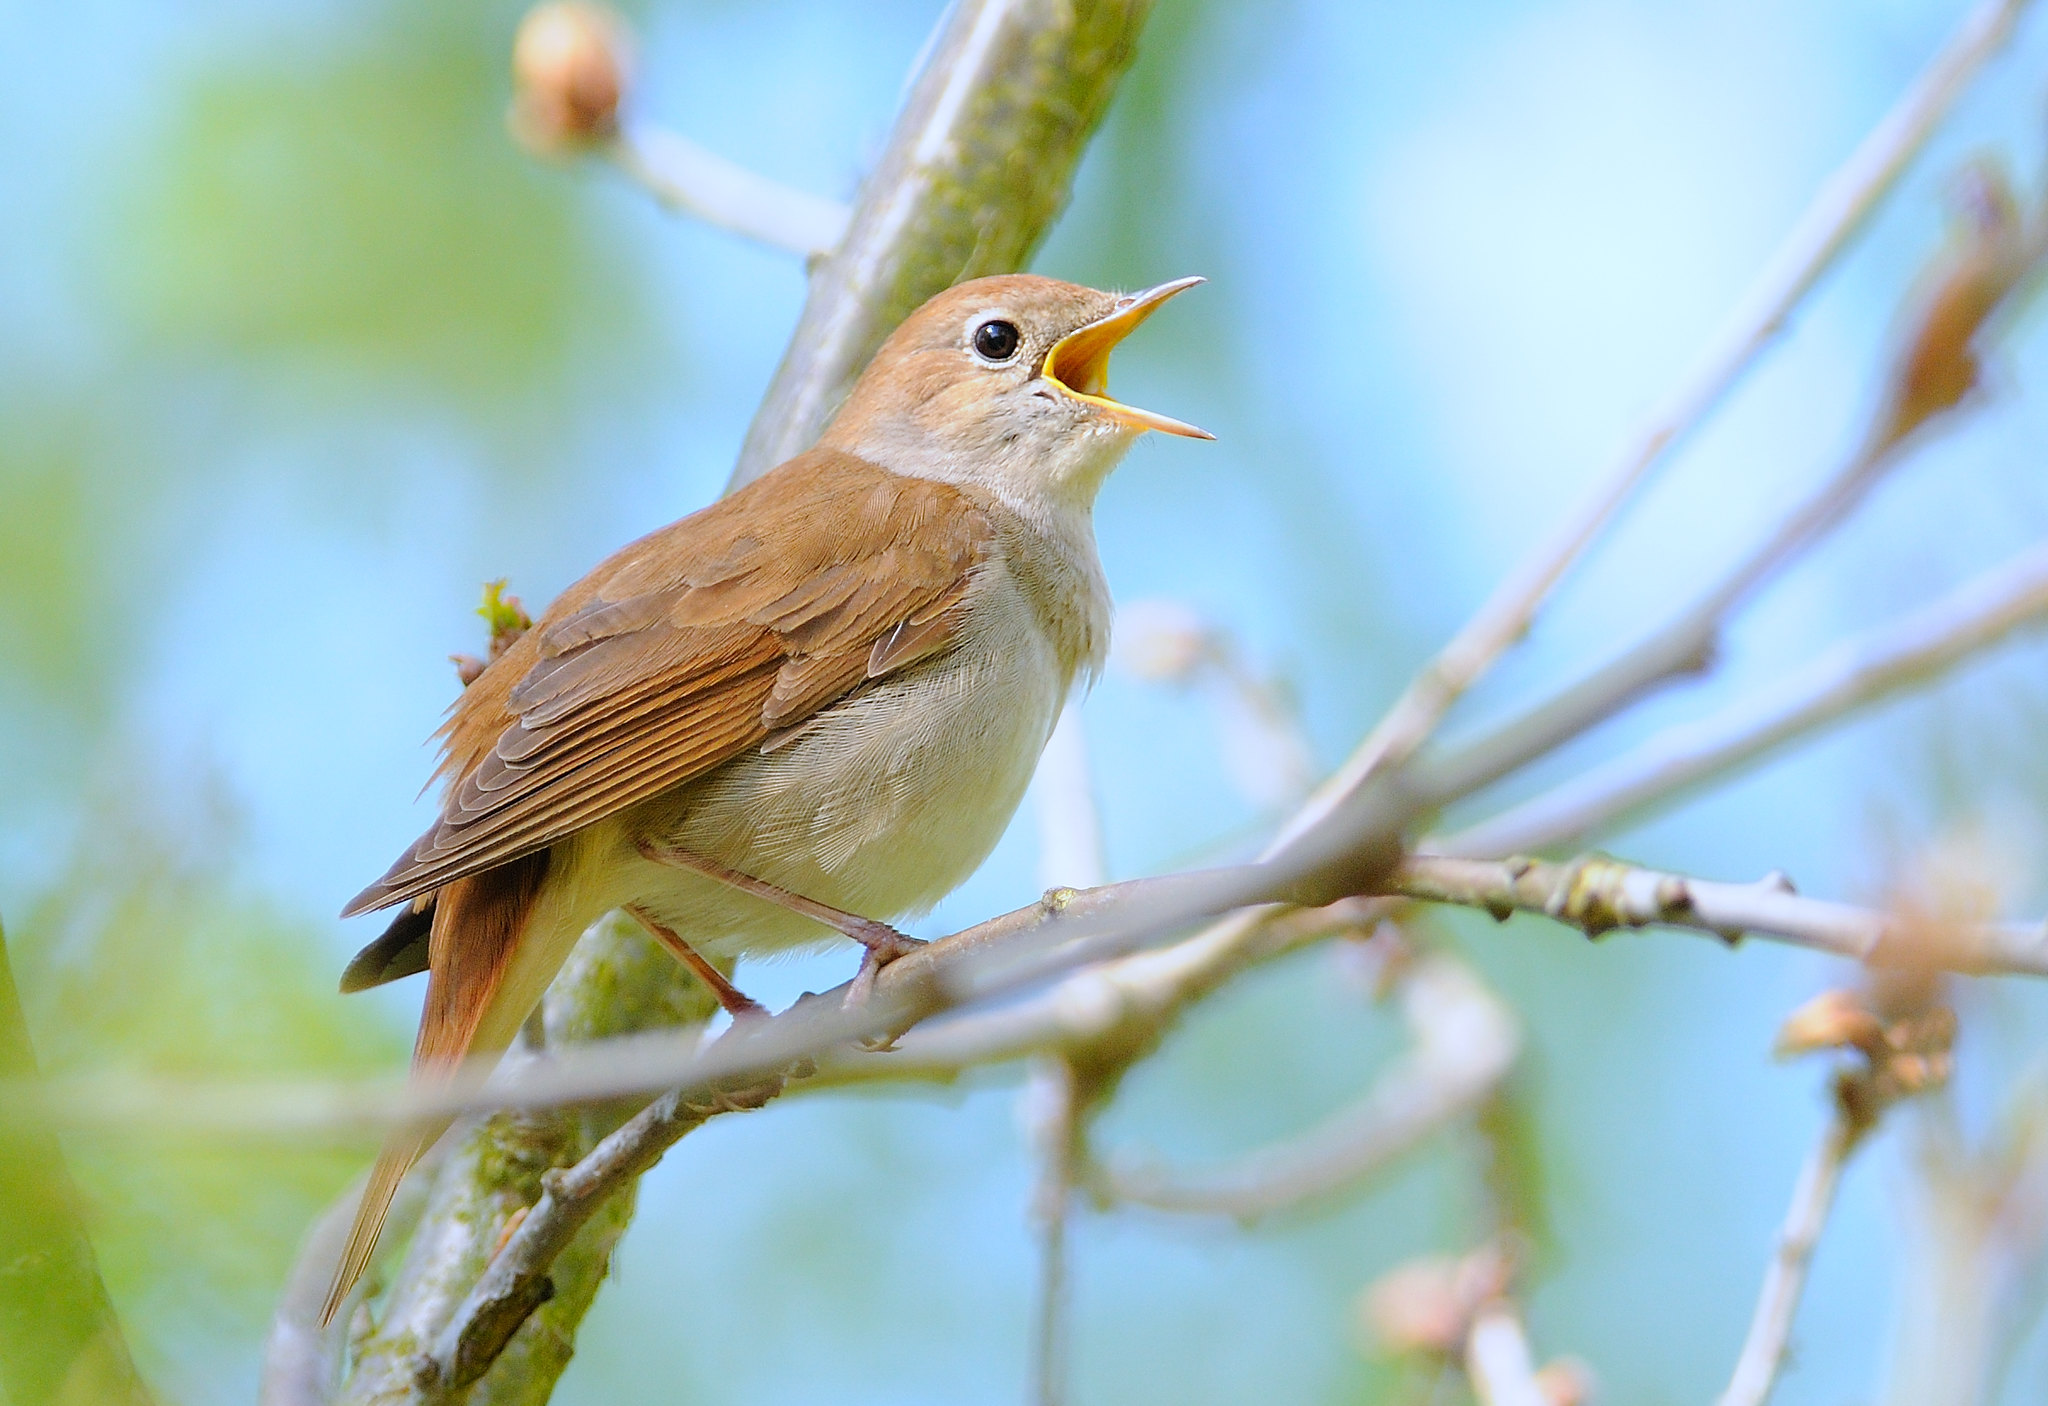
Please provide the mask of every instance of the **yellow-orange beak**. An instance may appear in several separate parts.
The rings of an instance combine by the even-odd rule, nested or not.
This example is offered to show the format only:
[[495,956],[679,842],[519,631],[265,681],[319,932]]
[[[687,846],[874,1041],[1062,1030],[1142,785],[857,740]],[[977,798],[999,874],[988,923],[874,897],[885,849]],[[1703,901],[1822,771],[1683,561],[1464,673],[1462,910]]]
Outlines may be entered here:
[[1047,356],[1042,375],[1069,396],[1097,407],[1123,423],[1142,429],[1213,440],[1215,436],[1193,425],[1120,403],[1107,395],[1107,369],[1112,350],[1171,297],[1207,280],[1200,277],[1185,277],[1119,299],[1110,314],[1071,333],[1056,343]]

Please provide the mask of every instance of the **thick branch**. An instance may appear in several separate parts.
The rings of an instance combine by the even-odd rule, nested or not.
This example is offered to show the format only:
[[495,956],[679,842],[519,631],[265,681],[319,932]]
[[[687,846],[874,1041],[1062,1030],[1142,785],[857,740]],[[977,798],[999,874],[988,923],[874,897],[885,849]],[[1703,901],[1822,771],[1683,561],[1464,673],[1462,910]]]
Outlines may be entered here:
[[[144,1406],[152,1400],[136,1369],[103,1284],[61,1148],[33,1111],[15,1110],[0,1116],[0,1271],[0,1383],[11,1406],[51,1406],[82,1401]],[[0,931],[0,1077],[32,1084],[36,1076],[34,1055],[5,944]]]
[[[426,1356],[495,1257],[501,1237],[534,1205],[552,1168],[576,1161],[622,1116],[614,1107],[588,1111],[534,1109],[497,1113],[476,1127],[449,1135],[446,1164],[433,1181],[422,1223],[384,1301],[374,1330],[360,1344],[342,1398],[353,1406],[408,1406],[438,1399],[438,1378]],[[701,986],[676,979],[677,963],[633,925],[613,919],[580,943],[543,1001],[541,1025],[550,1048],[708,1019],[716,1004]],[[512,1323],[497,1344],[497,1365],[464,1396],[465,1406],[537,1406],[547,1400],[573,1349],[575,1333],[609,1267],[612,1251],[631,1217],[632,1197],[616,1196],[579,1219],[557,1244],[544,1302],[527,1301],[528,1317]],[[513,1061],[508,1071],[516,1079],[519,1066],[546,1062],[531,1056]]]
[[958,0],[942,24],[885,150],[861,191],[843,242],[813,269],[807,305],[742,448],[732,485],[748,482],[811,444],[880,343],[909,312],[934,294],[966,278],[1021,269],[1066,201],[1071,176],[1135,49],[1151,0]]
[[540,1196],[496,1254],[437,1339],[419,1374],[441,1392],[466,1387],[480,1378],[535,1309],[554,1295],[549,1270],[577,1233],[613,1195],[638,1180],[673,1143],[717,1113],[758,1109],[782,1092],[786,1078],[777,1075],[688,1099],[676,1091],[661,1097],[608,1136],[572,1167],[540,1174]]

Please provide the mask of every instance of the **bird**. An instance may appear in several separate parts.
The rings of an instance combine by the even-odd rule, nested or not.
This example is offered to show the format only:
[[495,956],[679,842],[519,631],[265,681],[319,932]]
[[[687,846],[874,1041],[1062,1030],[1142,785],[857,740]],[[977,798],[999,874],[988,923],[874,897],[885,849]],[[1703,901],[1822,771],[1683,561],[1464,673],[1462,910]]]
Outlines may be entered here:
[[[1035,275],[1010,274],[965,281],[927,300],[886,338],[814,446],[706,507],[621,548],[566,591],[461,692],[441,730],[441,815],[342,915],[400,907],[388,929],[348,965],[343,992],[428,972],[411,1076],[424,1085],[505,1050],[582,933],[608,911],[626,912],[703,980],[737,1020],[760,1012],[713,961],[816,945],[842,933],[865,946],[857,992],[911,942],[883,920],[925,912],[986,859],[1018,805],[1071,688],[1097,674],[1106,655],[1112,608],[1091,521],[1098,489],[1143,432],[1213,439],[1198,427],[1114,400],[1106,387],[1111,350],[1197,276],[1121,295]],[[391,1133],[367,1181],[322,1314],[329,1321],[367,1266],[401,1177],[450,1125],[444,1119]]]

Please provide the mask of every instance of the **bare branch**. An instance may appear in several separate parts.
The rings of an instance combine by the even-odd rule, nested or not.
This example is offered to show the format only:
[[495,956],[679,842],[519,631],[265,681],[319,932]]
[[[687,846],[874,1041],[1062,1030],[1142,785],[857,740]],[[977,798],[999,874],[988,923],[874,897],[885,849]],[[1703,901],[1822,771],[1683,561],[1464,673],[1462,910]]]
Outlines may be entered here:
[[[354,1406],[414,1406],[436,1399],[438,1376],[425,1353],[438,1339],[506,1241],[530,1213],[552,1168],[575,1162],[624,1115],[613,1105],[587,1110],[528,1110],[500,1113],[442,1140],[447,1164],[432,1180],[420,1226],[369,1331],[360,1334],[342,1399]],[[674,980],[681,968],[631,923],[613,918],[578,945],[544,999],[537,1023],[547,1046],[560,1047],[656,1026],[701,1025],[717,1007],[709,992],[693,982]],[[562,1237],[542,1294],[526,1304],[532,1316],[501,1344],[501,1361],[464,1398],[466,1406],[536,1406],[546,1401],[570,1356],[577,1328],[607,1271],[613,1249],[630,1219],[633,1199],[627,1194],[600,1205]],[[546,1059],[529,1049],[507,1062],[508,1077]]]
[[1619,928],[1662,926],[1708,934],[1731,943],[1749,935],[1834,954],[1875,966],[1893,965],[1971,973],[2048,973],[2048,929],[2042,925],[1988,924],[1943,926],[1937,933],[1877,910],[1797,895],[1782,874],[1751,884],[1722,883],[1653,870],[1594,855],[1565,864],[1518,858],[1495,861],[1415,854],[1398,867],[1387,887],[1410,898],[1484,909],[1501,919],[1516,911],[1544,914],[1596,937]]
[[839,244],[849,219],[846,206],[784,186],[712,153],[681,136],[647,121],[622,121],[622,110],[632,107],[633,43],[624,20],[609,7],[586,0],[547,0],[531,9],[519,27],[513,50],[514,103],[508,121],[514,136],[535,155],[549,159],[589,154],[603,156],[669,208],[773,246],[808,256],[822,255]]
[[826,256],[844,237],[850,214],[847,206],[776,182],[712,152],[674,132],[652,123],[639,122],[626,125],[614,140],[603,144],[602,154],[668,208],[766,244],[809,257]]
[[1667,729],[1627,752],[1494,817],[1423,847],[1452,856],[1516,853],[1576,842],[1711,781],[1722,778],[1788,742],[1911,688],[1934,682],[1971,656],[2048,620],[2048,543],[2044,543],[1897,622],[1842,643],[1790,675],[1712,715]]
[[1428,740],[1452,705],[1525,633],[1553,588],[1665,455],[1704,420],[1786,325],[1791,313],[1862,227],[1984,64],[2002,48],[2027,0],[1983,0],[1903,96],[1821,189],[1698,363],[1648,418],[1645,427],[1562,531],[1515,574],[1504,580],[1470,620],[1412,682],[1375,729],[1278,840],[1291,838],[1387,764],[1402,765]]
[[[1237,967],[1206,955],[1212,947],[1257,949],[1258,915],[1244,914],[1179,944],[1097,971],[1078,971],[1213,913],[1287,900],[1287,889],[1264,864],[1123,882],[1076,893],[1066,892],[935,941],[884,967],[868,1004],[851,1010],[840,1002],[848,987],[740,1030],[706,1050],[667,1034],[648,1034],[559,1049],[504,1078],[474,1067],[430,1088],[379,1081],[181,1084],[130,1078],[68,1080],[52,1088],[0,1087],[0,1117],[39,1111],[75,1126],[272,1136],[351,1131],[479,1111],[595,1103],[676,1089],[691,1092],[773,1074],[800,1060],[906,1030],[932,1015],[1019,993],[1064,972],[1079,972],[1067,992],[1086,1019],[1117,1020],[1131,972],[1160,961],[1194,1000]],[[1774,883],[1739,885],[1693,879],[1604,860],[1562,865],[1525,860],[1485,861],[1416,854],[1392,867],[1358,868],[1361,882],[1383,892],[1492,910],[1550,912],[1586,929],[1655,924],[1731,938],[1746,934],[1882,965],[1895,962],[1967,973],[2048,975],[2048,932],[2036,924],[1957,926],[1934,947],[1874,910],[1797,896]],[[1066,1017],[1026,1002],[1031,1015],[1015,1022],[994,1008],[968,1041],[952,1040],[945,1058],[977,1050],[984,1059],[1019,1057],[1065,1026]]]
[[731,485],[742,485],[810,446],[876,348],[903,318],[931,295],[963,279],[1021,268],[1066,200],[1072,174],[1131,57],[1151,0],[959,0],[947,12],[885,150],[862,189],[843,242],[813,268],[807,305],[742,448]]
[[1844,1109],[1837,1109],[1801,1170],[1754,1313],[1749,1330],[1728,1386],[1718,1399],[1718,1406],[1760,1406],[1768,1400],[1785,1357],[1811,1257],[1829,1214],[1844,1163],[1859,1142],[1863,1131]]
[[1461,963],[1441,953],[1415,956],[1399,977],[1399,997],[1412,1048],[1380,1077],[1362,1099],[1310,1133],[1293,1142],[1261,1150],[1230,1166],[1198,1174],[1174,1174],[1124,1155],[1114,1155],[1085,1171],[1089,1191],[1106,1200],[1130,1202],[1173,1212],[1224,1215],[1243,1221],[1259,1219],[1355,1186],[1483,1102],[1511,1069],[1520,1043],[1519,1025],[1512,1012]]
[[1066,1398],[1069,1328],[1068,1234],[1082,1116],[1087,1098],[1074,1065],[1056,1056],[1038,1060],[1023,1095],[1027,1121],[1038,1157],[1039,1173],[1032,1197],[1031,1214],[1039,1239],[1040,1277],[1033,1327],[1029,1399],[1037,1406],[1059,1406]]
[[[53,1406],[80,1401],[146,1406],[152,1398],[136,1369],[100,1275],[79,1200],[57,1140],[34,1109],[16,1109],[0,1115],[0,1255],[0,1391],[13,1406]],[[4,931],[0,931],[0,1077],[33,1086],[36,1079],[35,1057],[6,947]]]

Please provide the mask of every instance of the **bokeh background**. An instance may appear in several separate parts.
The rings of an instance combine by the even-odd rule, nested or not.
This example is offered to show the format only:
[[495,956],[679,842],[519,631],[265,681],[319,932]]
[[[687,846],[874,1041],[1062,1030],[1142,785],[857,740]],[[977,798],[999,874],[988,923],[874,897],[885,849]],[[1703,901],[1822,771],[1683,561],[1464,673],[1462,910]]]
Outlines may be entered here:
[[[537,605],[617,544],[714,496],[802,301],[798,262],[666,215],[607,170],[535,164],[504,133],[514,4],[0,3],[0,906],[42,1057],[51,1069],[365,1073],[401,1064],[418,986],[342,1000],[333,978],[376,925],[331,916],[427,820],[425,739],[457,688],[446,655],[479,650],[478,583],[501,576]],[[1164,0],[1038,270],[1101,285],[1211,278],[1118,355],[1118,393],[1214,429],[1219,444],[1144,443],[1102,496],[1102,552],[1120,600],[1171,597],[1222,624],[1297,700],[1320,766],[1335,763],[1419,662],[1586,484],[1706,339],[1807,199],[1956,23],[1956,0],[1478,0],[1454,6]],[[801,1098],[696,1133],[659,1167],[557,1398],[565,1403],[1014,1401],[1021,1396],[1032,1274],[1014,1083],[933,1094]],[[1514,1090],[1543,1211],[1530,1325],[1543,1350],[1585,1356],[1617,1403],[1702,1401],[1726,1377],[1797,1164],[1823,1113],[1821,1070],[1768,1057],[1783,1012],[1842,973],[1808,955],[1653,934],[1594,945],[1539,921],[1440,925],[1527,1018],[1530,1049]],[[1736,402],[1685,452],[1463,718],[1474,724],[1626,639],[1674,606],[1852,445],[1901,296],[1941,241],[1945,184],[1986,150],[2033,182],[2048,103],[2048,17],[2034,17]],[[1358,1290],[1408,1255],[1466,1245],[1480,1188],[1454,1139],[1353,1199],[1251,1230],[1137,1214],[1083,1215],[1075,1233],[1079,1400],[1376,1402],[1397,1382],[1356,1326]],[[1811,893],[1879,900],[1935,846],[1980,855],[2017,913],[2042,902],[2048,653],[2038,639],[1609,841],[1629,857],[1732,879],[1784,867]],[[268,1304],[303,1226],[370,1151],[77,1138],[69,1143],[108,1280],[148,1376],[175,1402],[249,1401]],[[2048,335],[2022,321],[1994,373],[1994,401],[1910,462],[1854,522],[1743,617],[1724,672],[1594,739],[1550,773],[1765,679],[1851,628],[1885,619],[2048,531]],[[939,0],[669,0],[637,4],[643,110],[766,174],[845,197],[878,146]],[[1321,952],[1257,973],[1203,1009],[1126,1087],[1102,1135],[1198,1163],[1301,1129],[1362,1087],[1399,1032]],[[1131,876],[1234,853],[1257,835],[1273,800],[1234,776],[1215,700],[1112,670],[1085,706],[1113,873]],[[1899,1119],[1851,1174],[1817,1265],[1784,1403],[1877,1400],[1914,1258],[1915,1165]],[[2048,1001],[2037,985],[1967,984],[1956,1109],[1972,1136],[2032,1101]],[[1028,813],[984,870],[919,929],[931,933],[1029,900],[1041,883]],[[844,978],[850,956],[741,971],[771,1002]],[[2023,1334],[2002,1399],[2033,1403],[2048,1390],[2048,1340]]]

